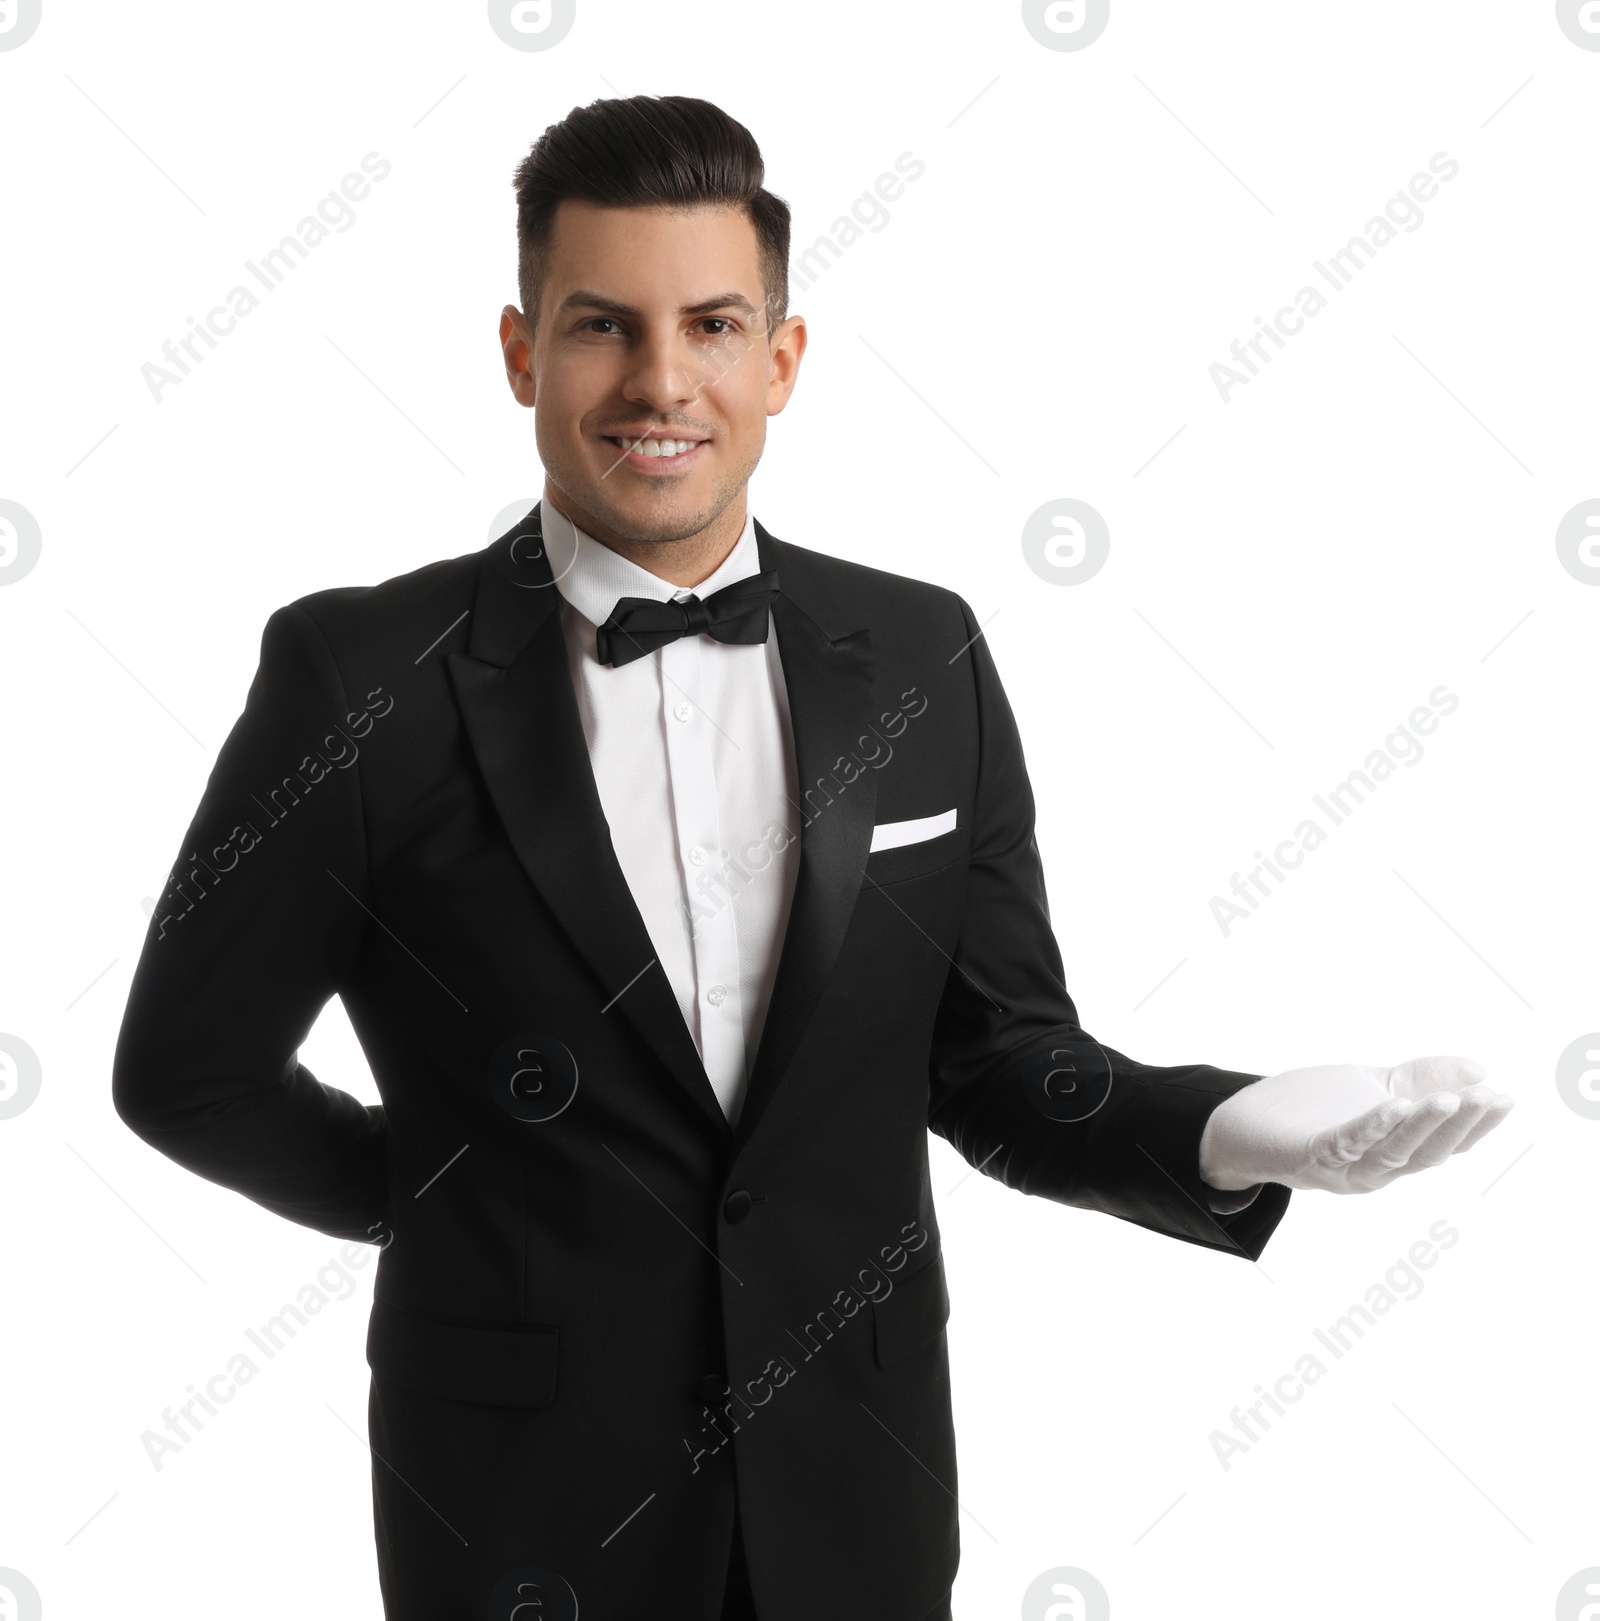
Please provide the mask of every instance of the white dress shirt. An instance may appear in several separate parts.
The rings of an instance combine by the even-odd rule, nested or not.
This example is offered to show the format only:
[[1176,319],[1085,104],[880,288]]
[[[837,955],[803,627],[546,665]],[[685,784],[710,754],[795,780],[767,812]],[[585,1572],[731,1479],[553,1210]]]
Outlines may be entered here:
[[[691,634],[617,668],[598,662],[595,633],[623,596],[680,601],[692,593],[661,579],[580,531],[547,500],[542,505],[543,535],[560,594],[569,665],[594,777],[619,863],[723,1110],[732,1123],[738,1119],[775,978],[799,860],[796,775],[788,701],[774,630],[763,645],[734,645]],[[760,571],[753,520],[748,519],[739,541],[715,572],[692,591],[699,599]]]

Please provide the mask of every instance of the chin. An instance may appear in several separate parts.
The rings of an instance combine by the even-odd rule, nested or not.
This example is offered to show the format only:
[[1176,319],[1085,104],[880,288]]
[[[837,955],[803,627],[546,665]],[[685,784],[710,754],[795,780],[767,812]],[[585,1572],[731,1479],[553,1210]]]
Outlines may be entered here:
[[621,500],[607,485],[602,485],[585,505],[590,513],[617,535],[636,542],[669,542],[683,540],[698,533],[715,520],[720,508],[702,492],[651,490],[625,494]]
[[657,502],[621,512],[606,520],[615,532],[633,541],[663,543],[682,541],[698,534],[712,523],[717,515],[717,509],[705,503],[691,502],[664,504]]
[[688,539],[711,526],[739,494],[745,480],[727,477],[724,470],[707,467],[674,477],[640,475],[609,460],[597,468],[586,455],[569,461],[541,455],[547,474],[566,498],[566,504],[619,537],[639,543],[665,543]]

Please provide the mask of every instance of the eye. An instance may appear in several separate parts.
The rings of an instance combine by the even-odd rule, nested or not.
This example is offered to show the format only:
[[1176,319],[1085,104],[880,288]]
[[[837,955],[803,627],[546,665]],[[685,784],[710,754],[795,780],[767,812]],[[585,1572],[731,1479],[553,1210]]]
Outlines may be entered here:
[[712,331],[707,335],[716,336],[725,336],[733,330],[734,324],[731,319],[720,317],[707,317],[704,322],[720,329]]
[[[613,318],[596,316],[585,320],[579,330],[588,331],[596,331],[601,327],[605,327],[618,330],[618,324]],[[599,335],[609,335],[609,333],[599,333]]]

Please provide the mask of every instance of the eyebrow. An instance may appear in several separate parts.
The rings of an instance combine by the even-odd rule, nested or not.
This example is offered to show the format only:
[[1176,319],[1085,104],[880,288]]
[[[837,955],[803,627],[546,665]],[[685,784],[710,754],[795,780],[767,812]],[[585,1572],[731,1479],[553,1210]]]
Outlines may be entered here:
[[[568,295],[559,307],[564,311],[576,308],[588,308],[612,315],[628,317],[637,316],[639,312],[631,306],[592,290],[579,289]],[[688,306],[681,307],[678,314],[686,316],[702,316],[726,309],[735,309],[754,317],[761,312],[741,293],[733,291],[722,293]]]

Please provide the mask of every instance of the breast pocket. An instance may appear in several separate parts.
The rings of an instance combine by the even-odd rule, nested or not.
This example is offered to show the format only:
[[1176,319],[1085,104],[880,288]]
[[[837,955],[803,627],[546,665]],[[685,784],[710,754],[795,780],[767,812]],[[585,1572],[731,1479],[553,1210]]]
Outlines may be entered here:
[[865,870],[867,887],[896,883],[936,871],[955,862],[964,853],[966,830],[960,826],[957,810],[951,809],[940,813],[915,818],[881,822],[874,828],[872,844]]

